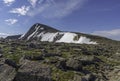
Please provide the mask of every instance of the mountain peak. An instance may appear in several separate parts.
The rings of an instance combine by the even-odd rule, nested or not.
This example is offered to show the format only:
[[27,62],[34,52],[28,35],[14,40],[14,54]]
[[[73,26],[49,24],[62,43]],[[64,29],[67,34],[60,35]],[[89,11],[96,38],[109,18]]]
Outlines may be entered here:
[[34,28],[40,31],[52,32],[56,32],[60,31],[56,29],[46,25],[38,23],[35,24],[31,27]]
[[46,33],[47,32],[51,33],[54,32],[58,32],[60,31],[56,29],[46,25],[38,23],[37,23],[33,25],[26,34],[23,35],[19,38],[25,39],[29,39],[27,40],[34,38],[35,37],[42,32]]
[[87,44],[98,44],[96,42],[92,41],[90,40],[92,39],[85,37],[87,36],[83,36],[79,34],[71,32],[68,32],[60,31],[49,26],[43,24],[37,23],[33,25],[28,32],[20,37],[20,39],[32,41],[32,40],[39,41],[43,41],[54,42],[61,43],[59,42],[70,43],[77,43],[84,44],[82,43]]

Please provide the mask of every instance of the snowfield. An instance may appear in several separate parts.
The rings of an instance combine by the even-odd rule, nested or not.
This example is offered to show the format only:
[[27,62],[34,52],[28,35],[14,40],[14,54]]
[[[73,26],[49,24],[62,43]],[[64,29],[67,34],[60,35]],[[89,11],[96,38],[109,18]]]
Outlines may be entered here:
[[42,34],[41,37],[41,41],[44,41],[53,42],[55,37],[56,37],[58,33],[44,33],[46,34]]
[[27,40],[29,40],[31,37],[35,38],[33,37],[41,38],[40,42],[41,41],[43,41],[54,42],[54,39],[59,35],[63,35],[59,40],[55,41],[55,42],[60,43],[62,42],[67,43],[73,43],[86,44],[98,44],[96,42],[90,41],[92,40],[86,37],[81,36],[78,40],[74,40],[74,39],[77,35],[78,34],[67,32],[61,32],[51,33],[47,32],[49,33],[41,32],[39,35],[37,31],[38,29],[34,32],[29,36],[28,36]]

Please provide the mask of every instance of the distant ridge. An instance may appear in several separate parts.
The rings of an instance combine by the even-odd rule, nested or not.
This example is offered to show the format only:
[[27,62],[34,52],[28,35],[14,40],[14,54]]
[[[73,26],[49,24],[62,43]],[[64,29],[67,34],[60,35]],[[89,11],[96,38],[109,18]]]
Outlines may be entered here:
[[10,39],[15,40],[19,39],[21,36],[22,35],[14,35],[10,36],[7,36],[6,39]]

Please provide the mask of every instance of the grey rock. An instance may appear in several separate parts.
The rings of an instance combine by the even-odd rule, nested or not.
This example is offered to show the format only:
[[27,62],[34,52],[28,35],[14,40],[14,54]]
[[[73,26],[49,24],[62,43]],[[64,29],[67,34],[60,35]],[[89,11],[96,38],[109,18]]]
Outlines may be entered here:
[[49,66],[41,64],[41,63],[36,61],[32,61],[26,60],[24,64],[19,68],[17,75],[15,79],[15,81],[51,81],[51,68],[50,70]]
[[0,65],[0,81],[13,81],[14,77],[15,79],[16,72],[15,68],[12,67],[6,64],[2,64],[4,65]]
[[71,70],[81,71],[82,69],[82,65],[80,61],[70,58],[66,63],[67,68]]
[[80,76],[76,74],[75,76],[74,74],[74,77],[72,81],[82,81],[82,80],[81,76]]
[[4,64],[5,60],[4,58],[0,58],[0,65]]
[[56,66],[58,68],[62,70],[66,70],[67,69],[66,64],[66,60],[62,58],[60,58]]
[[95,81],[96,80],[96,76],[92,74],[87,74],[86,76],[82,77],[82,80],[80,81]]

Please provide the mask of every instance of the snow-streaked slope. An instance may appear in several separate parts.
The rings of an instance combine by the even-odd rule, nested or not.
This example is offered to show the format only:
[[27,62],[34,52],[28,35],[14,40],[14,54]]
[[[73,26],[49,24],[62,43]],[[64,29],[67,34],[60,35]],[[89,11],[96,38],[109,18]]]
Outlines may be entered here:
[[24,33],[23,36],[22,34],[20,38],[17,39],[22,39],[25,35]]
[[[54,33],[46,32],[48,33],[42,32],[36,36],[38,37],[36,38],[40,38],[40,41],[44,41],[53,42],[62,43],[60,42],[69,43],[73,43],[86,44],[97,44],[97,43],[90,40],[89,38],[81,36],[78,40],[75,40],[75,38],[77,35],[78,34],[67,32],[58,32]],[[37,33],[36,31],[30,35],[27,39],[28,41],[32,35],[34,37],[37,35],[33,35]],[[54,39],[58,36],[60,35],[64,35],[58,40],[54,41]]]
[[38,29],[41,27],[37,25],[35,27],[36,30],[30,35],[29,36],[27,39],[28,41],[33,35],[34,37],[37,36],[38,32]]
[[37,39],[36,38],[40,41],[42,41],[55,42],[60,43],[62,42],[67,43],[71,43],[86,44],[98,44],[94,41],[91,41],[91,39],[84,36],[85,37],[78,35],[80,34],[69,32],[62,32],[53,28],[49,27],[45,25],[38,24],[34,24],[36,25],[33,25],[29,31],[25,34],[20,37],[19,39],[30,40],[35,39],[33,38]]

